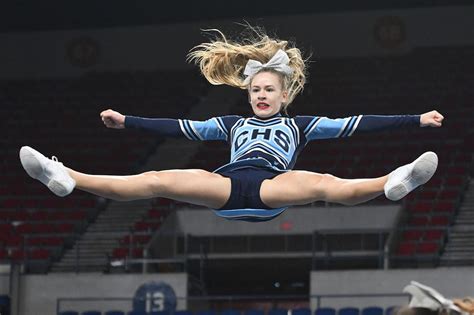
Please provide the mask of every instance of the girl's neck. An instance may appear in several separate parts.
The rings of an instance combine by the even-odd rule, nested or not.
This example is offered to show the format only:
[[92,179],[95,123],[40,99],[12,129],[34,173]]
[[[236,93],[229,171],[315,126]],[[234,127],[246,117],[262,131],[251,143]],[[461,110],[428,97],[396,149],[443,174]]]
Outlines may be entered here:
[[281,117],[282,115],[281,113],[277,113],[273,115],[268,117],[262,117],[255,115],[252,117],[257,118],[261,120],[267,120],[277,117]]

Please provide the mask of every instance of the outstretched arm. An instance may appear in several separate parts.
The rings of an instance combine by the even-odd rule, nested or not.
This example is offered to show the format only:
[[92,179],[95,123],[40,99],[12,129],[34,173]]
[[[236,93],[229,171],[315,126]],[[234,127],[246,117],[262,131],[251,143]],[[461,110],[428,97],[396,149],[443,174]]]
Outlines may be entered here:
[[335,138],[352,136],[354,133],[378,131],[411,127],[440,127],[444,118],[438,111],[432,111],[419,115],[361,115],[344,118],[332,119],[325,117],[299,117],[297,122],[304,131],[305,136],[309,140]]
[[105,125],[110,128],[121,129],[125,128],[145,130],[161,136],[180,137],[185,137],[191,140],[227,140],[229,127],[239,117],[235,116],[216,117],[205,121],[195,121],[184,119],[154,118],[147,118],[124,115],[110,109],[103,111],[100,115]]
[[180,127],[179,120],[162,118],[144,118],[124,115],[114,110],[109,109],[101,112],[100,116],[106,127],[116,129],[122,129],[126,128],[133,129],[139,129],[149,131],[161,136],[181,137],[185,136]]
[[386,116],[366,115],[362,116],[361,120],[358,126],[357,131],[361,132],[370,131],[374,131],[390,129],[394,129],[406,127],[441,127],[444,117],[440,113],[435,110],[419,115],[404,115]]

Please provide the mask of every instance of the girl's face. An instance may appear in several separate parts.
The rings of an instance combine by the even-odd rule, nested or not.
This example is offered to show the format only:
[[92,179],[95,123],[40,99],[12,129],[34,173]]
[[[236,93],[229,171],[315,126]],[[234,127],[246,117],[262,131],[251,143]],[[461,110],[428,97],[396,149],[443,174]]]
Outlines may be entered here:
[[268,118],[280,112],[283,103],[287,102],[288,95],[287,91],[282,91],[282,79],[279,74],[267,71],[258,73],[254,76],[250,84],[249,93],[250,104],[255,115],[261,118]]

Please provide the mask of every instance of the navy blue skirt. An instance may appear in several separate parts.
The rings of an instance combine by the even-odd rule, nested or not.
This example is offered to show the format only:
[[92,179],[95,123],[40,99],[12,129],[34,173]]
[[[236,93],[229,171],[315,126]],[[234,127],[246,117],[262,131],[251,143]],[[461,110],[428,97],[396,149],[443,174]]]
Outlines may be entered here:
[[229,199],[222,208],[214,210],[215,214],[221,217],[232,220],[240,220],[252,222],[268,221],[281,214],[288,207],[274,209],[264,204],[260,197],[260,189],[262,182],[266,179],[271,179],[284,172],[267,166],[267,164],[261,164],[259,160],[258,163],[236,163],[236,165],[231,164],[216,170],[215,172],[225,177],[231,178],[231,193]]

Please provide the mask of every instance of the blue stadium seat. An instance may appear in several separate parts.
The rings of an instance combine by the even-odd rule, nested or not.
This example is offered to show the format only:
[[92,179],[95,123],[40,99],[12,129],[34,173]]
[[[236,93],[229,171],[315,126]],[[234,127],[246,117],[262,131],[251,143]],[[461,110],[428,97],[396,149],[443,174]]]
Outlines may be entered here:
[[286,315],[288,314],[288,310],[287,309],[277,308],[275,309],[271,309],[268,311],[268,315]]
[[104,315],[125,315],[125,312],[123,311],[115,310],[111,310],[106,312],[105,311]]
[[90,311],[86,311],[82,312],[82,315],[102,315],[102,312],[101,311],[91,310]]
[[322,307],[315,310],[315,315],[336,315],[336,310],[333,308],[326,307]]
[[240,310],[232,309],[225,309],[220,312],[220,315],[241,315],[241,314]]
[[340,308],[338,311],[338,315],[360,315],[360,310],[358,308],[352,307],[343,307],[345,308]]
[[148,315],[146,311],[130,311],[126,314],[129,315]]
[[[148,313],[148,315],[174,315],[177,313],[174,311],[170,310],[168,311],[156,311]],[[189,315],[191,315],[190,313]]]
[[195,312],[195,315],[217,315],[216,311],[212,310],[203,310]]
[[264,310],[256,309],[248,309],[244,311],[244,315],[264,315]]
[[372,307],[367,307],[362,309],[361,315],[384,315],[384,309],[380,307],[374,306]]
[[400,307],[398,306],[389,306],[391,307],[387,307],[385,310],[385,315],[394,315],[396,310],[398,310],[396,309]]
[[299,308],[297,309],[293,309],[292,311],[292,315],[311,315],[311,310],[308,308]]
[[79,312],[75,311],[63,311],[58,314],[60,315],[79,315]]
[[0,295],[0,306],[9,306],[10,304],[10,297],[7,295]]
[[193,312],[188,310],[181,310],[180,311],[176,311],[175,310],[174,315],[193,315]]

